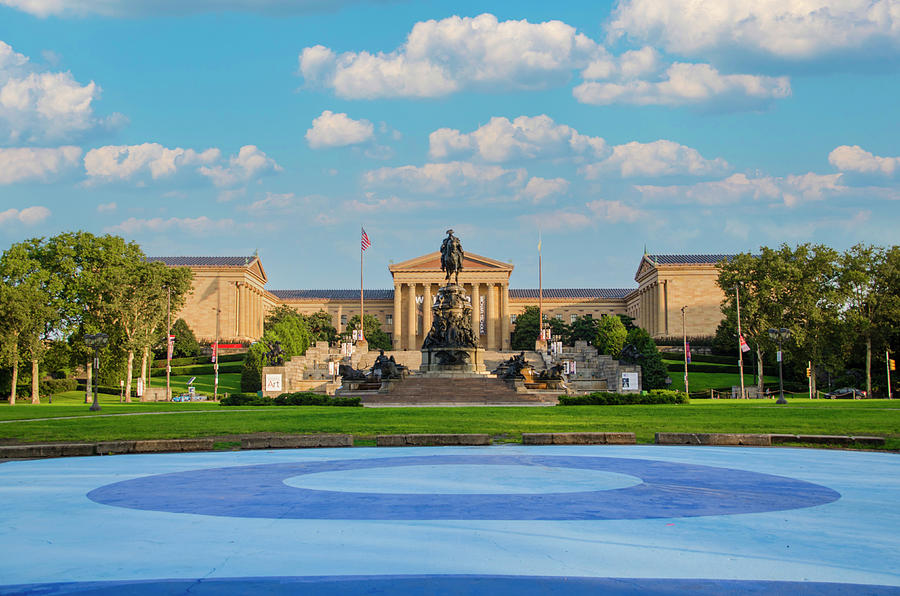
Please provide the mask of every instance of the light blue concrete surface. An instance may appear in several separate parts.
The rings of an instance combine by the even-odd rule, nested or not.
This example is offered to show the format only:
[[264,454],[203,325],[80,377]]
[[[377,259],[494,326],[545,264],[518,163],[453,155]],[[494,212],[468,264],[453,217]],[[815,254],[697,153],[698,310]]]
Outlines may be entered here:
[[[538,447],[509,445],[492,447],[375,449],[294,450],[114,456],[0,463],[0,495],[4,504],[0,518],[0,586],[61,582],[136,580],[341,576],[539,576],[556,577],[794,581],[900,586],[900,458],[897,454],[794,449],[633,446],[558,446]],[[376,458],[435,456],[524,456],[618,458],[705,466],[782,476],[822,486],[841,494],[837,500],[813,507],[745,514],[622,520],[499,520],[486,519],[419,520],[281,519],[219,516],[140,510],[97,503],[86,496],[93,490],[129,479],[237,466],[346,462]],[[463,496],[491,482],[492,470],[510,478],[509,486],[494,486],[495,490],[525,495],[530,481],[536,495],[553,485],[553,494],[581,494],[587,481],[591,490],[623,490],[618,473],[596,472],[568,481],[578,470],[505,469],[506,465],[480,466],[469,462],[459,465],[395,467],[395,491],[387,468],[371,468],[355,478],[377,499],[377,493],[423,495],[445,493],[447,481],[464,485]],[[326,472],[318,475],[318,490],[361,492],[351,473]],[[729,498],[727,491],[706,496]]]

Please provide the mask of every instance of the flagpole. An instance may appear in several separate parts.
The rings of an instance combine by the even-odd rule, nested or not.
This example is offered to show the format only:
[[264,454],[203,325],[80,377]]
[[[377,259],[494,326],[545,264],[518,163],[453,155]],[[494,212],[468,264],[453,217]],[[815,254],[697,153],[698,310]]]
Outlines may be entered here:
[[738,341],[739,347],[739,363],[740,385],[741,390],[740,395],[742,400],[745,396],[744,378],[743,359],[743,338],[741,328],[740,309],[739,290],[740,284],[735,284],[736,298],[737,320]]
[[359,250],[359,331],[360,339],[366,336],[364,331],[366,318],[365,311],[363,308],[363,303],[362,290],[363,286],[362,277],[362,258],[365,251],[362,246],[362,236],[365,232],[362,226],[359,226],[360,233]]
[[539,233],[539,242],[538,246],[539,250],[539,340],[544,341],[543,332],[543,319],[542,296],[542,240]]

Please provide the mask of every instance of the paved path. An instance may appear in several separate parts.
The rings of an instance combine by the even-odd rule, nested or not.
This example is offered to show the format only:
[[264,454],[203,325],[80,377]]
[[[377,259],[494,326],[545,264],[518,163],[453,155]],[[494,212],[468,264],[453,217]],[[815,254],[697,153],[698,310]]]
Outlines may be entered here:
[[0,520],[0,593],[91,594],[372,594],[651,594],[655,593],[900,594],[900,458],[897,454],[796,449],[635,446],[504,446],[462,448],[370,448],[133,455],[0,463],[0,491],[4,504]]

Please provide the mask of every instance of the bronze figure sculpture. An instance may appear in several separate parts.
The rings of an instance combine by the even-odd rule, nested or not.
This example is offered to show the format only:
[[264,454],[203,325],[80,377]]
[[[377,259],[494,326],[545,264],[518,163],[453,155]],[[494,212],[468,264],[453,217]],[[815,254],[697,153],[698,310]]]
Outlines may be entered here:
[[463,259],[464,255],[459,238],[453,235],[453,229],[447,230],[448,237],[443,240],[440,251],[441,253],[441,269],[446,272],[446,279],[449,286],[451,276],[455,277],[453,282],[458,284],[458,276],[463,267]]

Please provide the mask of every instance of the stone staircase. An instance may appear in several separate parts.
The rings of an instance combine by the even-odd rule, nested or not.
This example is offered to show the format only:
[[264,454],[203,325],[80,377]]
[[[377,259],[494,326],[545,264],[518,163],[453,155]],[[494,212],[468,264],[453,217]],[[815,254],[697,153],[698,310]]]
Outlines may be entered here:
[[476,375],[461,377],[439,377],[412,375],[403,380],[389,393],[367,393],[360,392],[341,394],[359,396],[364,406],[447,406],[496,405],[508,406],[513,405],[528,406],[555,405],[560,391],[518,393],[501,380],[489,375]]

